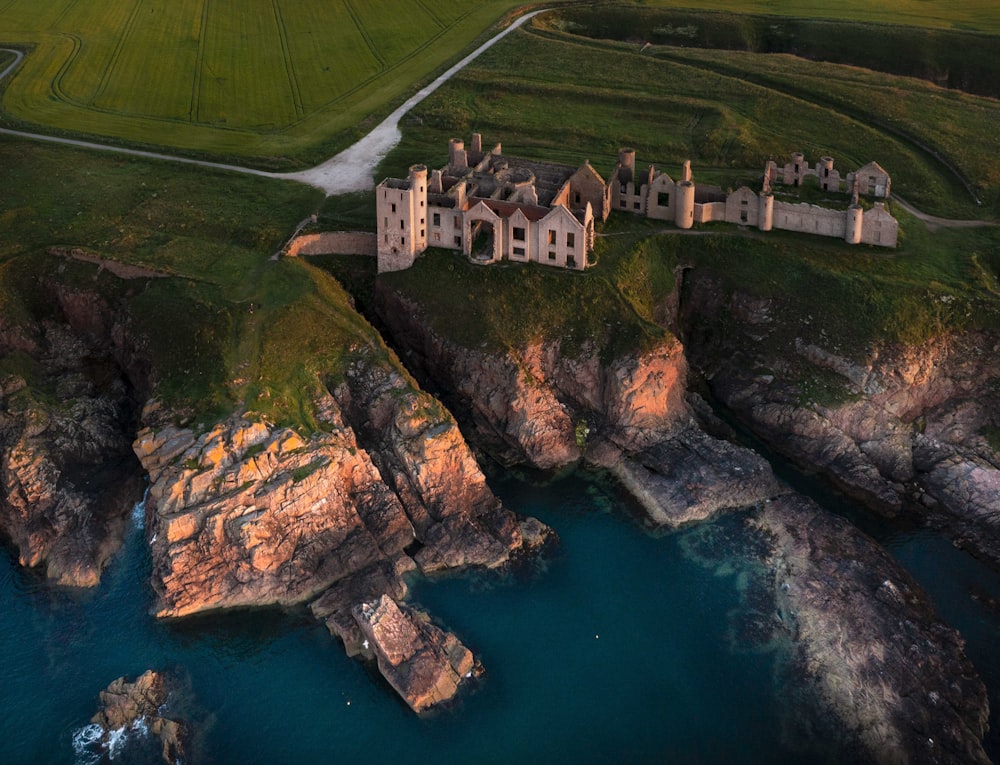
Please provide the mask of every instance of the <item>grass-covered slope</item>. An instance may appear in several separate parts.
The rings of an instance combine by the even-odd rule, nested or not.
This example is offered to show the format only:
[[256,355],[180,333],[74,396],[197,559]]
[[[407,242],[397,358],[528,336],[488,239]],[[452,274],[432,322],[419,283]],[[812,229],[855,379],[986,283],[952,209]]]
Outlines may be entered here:
[[15,124],[246,158],[259,158],[275,168],[289,165],[289,158],[318,160],[357,137],[372,115],[381,113],[468,46],[516,4],[508,0],[374,0],[364,3],[353,0],[223,0],[162,3],[149,0],[6,0],[0,4],[0,44],[23,46],[29,54],[3,93],[2,106],[7,119]]
[[[169,406],[206,422],[241,405],[277,421],[313,428],[312,400],[320,385],[337,379],[348,360],[358,353],[389,357],[377,333],[352,309],[347,294],[324,272],[298,259],[271,259],[299,220],[318,208],[322,195],[299,185],[0,138],[0,159],[9,185],[0,196],[0,306],[4,327],[41,320],[53,312],[52,300],[39,287],[41,277],[96,291],[118,306],[141,353],[151,361],[157,393]],[[65,257],[51,250],[80,249],[85,255],[146,269],[166,277],[119,279],[93,265]]]

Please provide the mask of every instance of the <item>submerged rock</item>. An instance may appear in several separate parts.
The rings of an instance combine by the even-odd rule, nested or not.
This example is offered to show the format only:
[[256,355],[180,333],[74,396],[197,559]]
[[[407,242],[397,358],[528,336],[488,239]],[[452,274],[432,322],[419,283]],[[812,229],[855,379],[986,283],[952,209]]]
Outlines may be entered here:
[[91,723],[99,727],[101,734],[97,737],[101,747],[113,758],[118,753],[114,751],[115,744],[126,731],[133,730],[147,732],[160,740],[163,760],[171,765],[181,762],[185,748],[182,742],[188,735],[182,723],[162,715],[168,696],[167,684],[162,674],[148,670],[131,683],[124,676],[114,680],[107,689],[100,692],[101,709],[92,718]]
[[883,763],[989,763],[982,746],[989,713],[985,687],[964,652],[964,643],[958,633],[940,620],[926,594],[880,546],[843,519],[826,512],[802,495],[787,495],[770,502],[751,518],[751,526],[762,531],[769,542],[778,614],[795,643],[796,667],[821,706],[835,716],[837,727],[857,746],[857,761]]
[[353,615],[370,648],[376,656],[380,672],[411,708],[418,713],[453,698],[463,680],[472,677],[479,668],[471,652],[453,636],[430,623],[429,618],[411,608],[399,605],[386,595],[377,600],[360,604],[353,609]]

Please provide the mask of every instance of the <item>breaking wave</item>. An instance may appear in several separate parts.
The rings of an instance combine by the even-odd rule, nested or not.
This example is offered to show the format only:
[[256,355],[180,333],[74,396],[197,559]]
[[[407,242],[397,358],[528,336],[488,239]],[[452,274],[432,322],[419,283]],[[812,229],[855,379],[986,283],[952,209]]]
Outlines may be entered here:
[[72,743],[77,765],[98,765],[104,758],[113,761],[121,755],[130,740],[149,737],[149,729],[145,718],[141,717],[135,720],[131,725],[108,731],[98,724],[92,723],[76,730],[72,736]]

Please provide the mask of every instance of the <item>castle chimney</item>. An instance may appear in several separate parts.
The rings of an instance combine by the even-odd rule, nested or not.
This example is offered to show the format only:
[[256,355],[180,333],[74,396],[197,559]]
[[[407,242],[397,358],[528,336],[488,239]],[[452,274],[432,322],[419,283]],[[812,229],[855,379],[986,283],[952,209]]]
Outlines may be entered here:
[[480,133],[472,133],[471,152],[478,155],[482,153],[482,138]]
[[451,139],[449,145],[449,163],[451,170],[455,173],[462,173],[468,169],[468,163],[467,154],[464,147],[464,141],[459,139]]
[[692,180],[691,165],[690,160],[685,160],[682,166],[681,173],[681,182],[689,182]]

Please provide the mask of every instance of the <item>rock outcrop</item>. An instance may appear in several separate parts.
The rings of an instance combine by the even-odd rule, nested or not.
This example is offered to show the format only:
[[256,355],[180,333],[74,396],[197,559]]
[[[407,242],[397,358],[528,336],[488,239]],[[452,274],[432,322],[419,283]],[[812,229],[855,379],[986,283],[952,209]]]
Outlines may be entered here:
[[129,731],[134,731],[159,738],[163,760],[171,765],[181,762],[185,751],[184,741],[188,733],[182,723],[164,716],[164,710],[168,697],[167,683],[163,675],[151,670],[141,675],[133,682],[129,682],[126,677],[121,677],[112,682],[107,689],[100,692],[101,707],[90,722],[98,728],[93,730],[88,743],[97,744],[112,760],[118,754]]
[[97,295],[54,289],[53,317],[27,326],[0,326],[0,532],[16,546],[20,565],[43,568],[49,578],[62,585],[89,587],[98,584],[103,566],[120,546],[130,508],[142,493],[137,464],[130,449],[133,408],[129,386],[108,345],[112,311]]
[[[681,314],[689,356],[720,401],[739,415],[753,432],[800,465],[822,473],[846,493],[889,515],[914,510],[939,514],[952,528],[953,535],[1000,562],[1000,456],[985,437],[990,428],[1000,428],[1000,337],[982,332],[943,336],[918,348],[874,348],[863,362],[850,359],[832,349],[834,341],[787,339],[788,327],[773,318],[783,310],[772,301],[737,293],[728,294],[709,276],[688,271]],[[729,316],[727,333],[716,331],[719,316]]]
[[[140,431],[134,448],[151,479],[146,508],[158,616],[176,617],[215,608],[312,602],[313,613],[343,640],[349,653],[358,654],[365,639],[357,608],[386,596],[392,601],[406,597],[405,573],[417,569],[426,574],[472,567],[495,568],[545,539],[548,530],[536,521],[517,518],[495,498],[452,418],[433,398],[413,387],[397,370],[366,357],[355,362],[332,392],[317,402],[318,431],[308,436],[237,414],[202,433],[169,424]],[[420,709],[444,699],[440,682],[437,691],[415,691]],[[444,672],[453,652],[449,636],[446,651],[434,654]],[[432,657],[424,652],[413,677],[427,675]]]
[[471,652],[452,635],[433,625],[427,616],[405,606],[400,606],[387,596],[382,596],[379,600],[360,604],[353,609],[353,615],[365,638],[365,643],[376,656],[380,672],[413,710],[420,713],[435,705],[453,698],[462,680],[472,677],[478,666]]
[[671,337],[653,350],[606,361],[594,344],[586,344],[572,354],[564,353],[558,342],[535,342],[523,348],[499,352],[464,348],[435,333],[422,318],[420,307],[384,285],[376,285],[376,310],[398,345],[405,349],[408,364],[447,393],[447,399],[461,421],[471,429],[475,443],[504,464],[526,464],[539,469],[560,468],[582,459],[601,466],[614,465],[623,453],[637,452],[661,440],[666,433],[689,418],[689,410],[685,402],[686,362],[681,344]]
[[836,717],[834,728],[848,736],[848,746],[856,747],[855,761],[883,763],[989,763],[981,743],[986,729],[989,711],[985,687],[964,653],[962,637],[938,618],[927,596],[912,579],[882,548],[846,521],[824,511],[802,495],[787,495],[765,505],[749,522],[768,539],[775,597],[782,626],[793,638],[795,655],[794,673],[799,673],[824,707]]
[[745,508],[787,491],[776,479],[767,461],[751,450],[712,437],[693,426],[672,434],[664,440],[631,457],[623,458],[611,471],[642,505],[651,523],[656,527],[673,528],[707,519],[723,511]]

